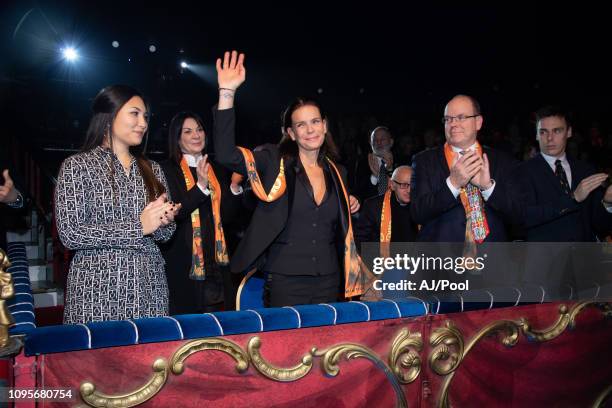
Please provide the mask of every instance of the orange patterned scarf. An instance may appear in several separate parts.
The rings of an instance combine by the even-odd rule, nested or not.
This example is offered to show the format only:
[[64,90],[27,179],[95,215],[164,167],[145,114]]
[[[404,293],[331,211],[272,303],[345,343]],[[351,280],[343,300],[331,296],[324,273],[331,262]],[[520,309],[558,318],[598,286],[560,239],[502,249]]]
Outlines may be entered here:
[[[482,243],[489,233],[489,229],[484,208],[484,202],[480,189],[469,182],[468,184],[460,189],[460,197],[466,216],[466,220],[465,243]],[[454,152],[449,144],[445,142],[444,149],[445,156],[449,169],[454,165],[455,159],[459,154]],[[476,144],[476,151],[482,157],[482,149],[478,141]]]
[[[359,296],[365,293],[370,287],[373,280],[373,277],[366,267],[358,254],[354,240],[350,212],[349,198],[338,169],[330,159],[327,159],[330,165],[334,170],[341,186],[347,208],[348,220],[348,229],[345,239],[345,255],[344,264],[345,286],[345,297]],[[286,181],[284,171],[284,163],[282,158],[280,164],[280,171],[270,192],[266,193],[256,169],[254,157],[251,151],[242,147],[238,147],[244,158],[247,170],[248,177],[255,195],[263,201],[268,202],[274,201],[282,196],[286,189]]]
[[380,233],[380,252],[382,257],[389,257],[390,252],[389,247],[391,239],[392,229],[391,202],[391,197],[392,191],[389,187],[384,195],[382,208],[381,212]]
[[[208,181],[211,192],[211,206],[213,214],[213,219],[215,239],[215,259],[218,264],[223,265],[227,265],[229,261],[223,228],[220,215],[221,189],[219,182],[213,170],[212,165],[208,167]],[[191,214],[191,218],[193,234],[192,245],[192,266],[190,272],[190,278],[196,280],[205,280],[206,276],[204,257],[204,253],[202,245],[202,234],[199,209],[197,207]],[[180,165],[188,191],[197,186],[196,182],[185,158],[183,155]]]

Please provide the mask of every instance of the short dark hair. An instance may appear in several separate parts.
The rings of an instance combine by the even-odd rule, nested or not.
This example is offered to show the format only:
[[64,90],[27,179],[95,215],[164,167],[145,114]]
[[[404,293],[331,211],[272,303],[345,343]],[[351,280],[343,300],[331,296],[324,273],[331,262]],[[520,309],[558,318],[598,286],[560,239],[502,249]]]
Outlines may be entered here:
[[[279,143],[279,150],[282,157],[298,157],[298,147],[296,142],[292,140],[287,131],[287,129],[292,127],[292,114],[298,109],[304,106],[315,106],[319,111],[323,120],[327,120],[327,116],[318,103],[313,98],[298,97],[281,113],[282,131],[282,137]],[[322,163],[326,156],[333,160],[338,160],[338,150],[329,131],[326,132],[324,141],[319,151],[318,163]]]
[[542,107],[536,111],[535,115],[536,121],[536,125],[540,121],[545,118],[552,117],[558,117],[563,118],[566,122],[568,128],[571,127],[571,114],[566,110],[562,107],[557,105],[549,105]]
[[[183,124],[186,119],[191,118],[195,120],[200,127],[201,125],[206,135],[206,129],[201,116],[194,112],[190,111],[182,111],[175,115],[170,122],[168,130],[168,149],[169,159],[179,164],[181,162],[183,154],[180,148],[179,143],[182,131]],[[205,138],[204,150],[206,150],[207,143]]]

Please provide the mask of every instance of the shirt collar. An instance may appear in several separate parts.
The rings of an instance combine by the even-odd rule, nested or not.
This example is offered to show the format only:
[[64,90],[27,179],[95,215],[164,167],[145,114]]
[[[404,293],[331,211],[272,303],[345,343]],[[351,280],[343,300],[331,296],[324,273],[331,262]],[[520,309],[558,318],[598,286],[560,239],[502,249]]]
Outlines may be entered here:
[[541,152],[542,157],[543,157],[550,166],[555,166],[555,164],[556,160],[560,160],[563,163],[567,163],[567,159],[565,151],[561,156],[557,157],[548,155]]
[[476,142],[468,148],[466,149],[464,149],[451,145],[453,152],[458,153],[465,150],[468,151],[472,151],[476,150],[477,146],[477,142]]
[[186,160],[189,167],[197,167],[197,164],[201,161],[203,157],[202,154],[194,155],[183,153],[183,158],[184,156]]

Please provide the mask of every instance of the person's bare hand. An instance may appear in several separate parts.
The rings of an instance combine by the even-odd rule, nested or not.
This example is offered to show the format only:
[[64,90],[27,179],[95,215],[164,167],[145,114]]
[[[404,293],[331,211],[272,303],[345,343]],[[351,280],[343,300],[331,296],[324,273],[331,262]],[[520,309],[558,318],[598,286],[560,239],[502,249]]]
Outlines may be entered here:
[[17,191],[14,186],[14,182],[10,176],[8,168],[3,171],[4,184],[0,188],[0,203],[8,204],[17,201],[18,195]]
[[581,202],[585,200],[591,192],[601,185],[607,178],[609,176],[605,173],[597,173],[583,179],[578,185],[574,193],[574,198],[577,202]]
[[455,188],[459,189],[467,185],[470,181],[483,167],[483,160],[475,151],[470,151],[460,157],[450,170],[450,182]]
[[235,50],[231,52],[226,51],[223,58],[224,59],[218,58],[216,62],[216,67],[218,79],[218,84],[219,88],[223,88],[235,91],[245,80],[246,76],[246,71],[244,64],[245,55],[242,53],[238,54]]

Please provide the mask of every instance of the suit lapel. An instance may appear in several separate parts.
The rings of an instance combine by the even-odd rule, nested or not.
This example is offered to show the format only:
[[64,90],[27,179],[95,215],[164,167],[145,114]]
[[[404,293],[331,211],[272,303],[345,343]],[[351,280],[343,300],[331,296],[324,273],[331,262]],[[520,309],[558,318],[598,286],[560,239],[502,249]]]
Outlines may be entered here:
[[538,169],[538,173],[543,173],[548,181],[559,194],[565,195],[560,182],[556,175],[548,163],[540,153],[535,159],[535,164]]
[[586,177],[586,174],[582,171],[583,167],[579,166],[577,162],[570,157],[566,156],[570,167],[571,175],[571,183],[570,187],[571,191],[575,191],[575,187],[576,188],[580,181]]
[[483,154],[486,152],[489,163],[489,167],[490,177],[495,178],[496,173],[497,175],[497,170],[499,166],[498,160],[496,160],[496,158],[495,151],[490,148],[487,146],[482,146]]
[[444,152],[444,147],[443,146],[437,148],[436,154],[440,163],[442,171],[442,175],[445,180],[450,174],[450,170],[445,157]]

